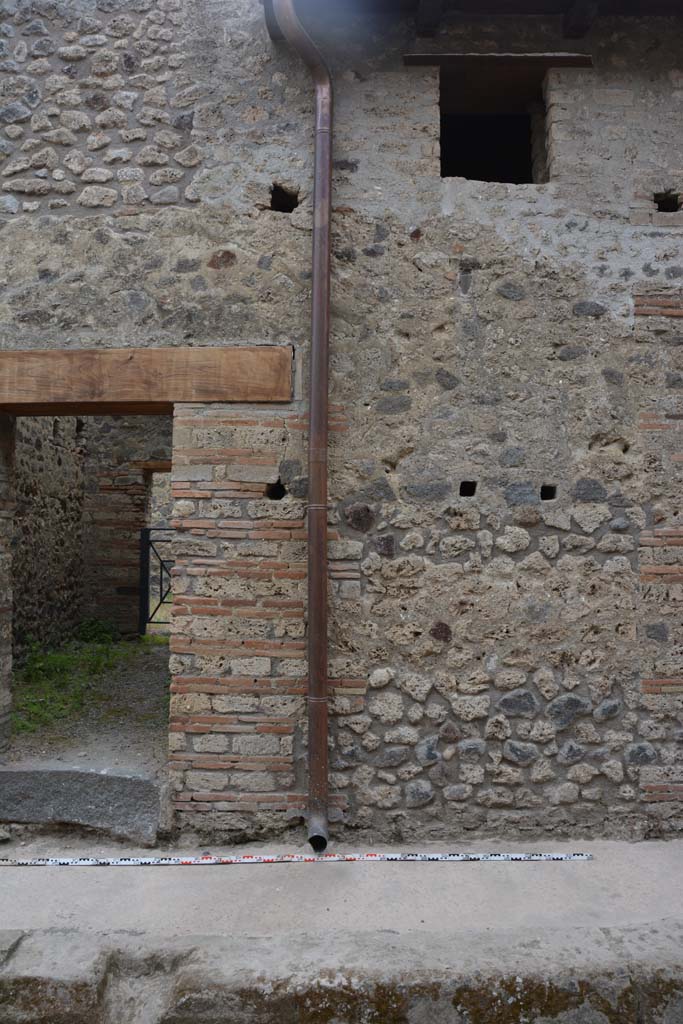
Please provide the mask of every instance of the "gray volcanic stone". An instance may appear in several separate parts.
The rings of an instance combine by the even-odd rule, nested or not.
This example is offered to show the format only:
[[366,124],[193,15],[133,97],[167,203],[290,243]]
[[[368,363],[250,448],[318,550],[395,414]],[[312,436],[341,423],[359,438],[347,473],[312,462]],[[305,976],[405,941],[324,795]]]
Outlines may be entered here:
[[562,361],[572,361],[581,357],[582,356],[587,354],[588,350],[585,346],[569,345],[564,345],[558,351],[558,359]]
[[524,299],[526,295],[525,289],[521,286],[513,282],[507,281],[498,286],[496,290],[497,294],[506,299],[513,301],[520,301]]
[[568,740],[560,749],[557,755],[557,761],[564,765],[572,765],[582,761],[586,753],[585,748],[573,740]]
[[430,481],[426,482],[418,482],[405,485],[402,489],[403,493],[408,497],[418,500],[435,501],[443,499],[452,489],[452,484],[448,481]]
[[348,497],[348,501],[352,501],[372,503],[384,501],[394,501],[396,496],[386,479],[380,478],[373,481]]
[[519,447],[511,447],[504,450],[499,457],[499,461],[500,465],[508,467],[516,467],[522,465],[525,459],[525,453],[523,448]]
[[438,745],[439,739],[438,735],[432,735],[424,738],[416,745],[415,750],[416,759],[420,765],[427,766],[433,764],[440,760],[440,755],[438,751]]
[[0,214],[16,214],[20,208],[20,204],[16,198],[12,196],[2,196],[0,199]]
[[593,716],[597,722],[604,722],[617,717],[621,713],[622,707],[622,702],[618,698],[610,697],[602,701],[594,710]]
[[406,807],[413,808],[424,806],[429,803],[434,799],[433,787],[429,781],[420,779],[415,779],[405,785],[405,793]]
[[625,753],[625,759],[628,764],[640,766],[651,764],[657,761],[658,755],[653,745],[648,742],[639,742],[641,743],[632,744],[627,747]]
[[21,123],[30,119],[31,115],[31,110],[24,104],[19,101],[14,101],[0,108],[0,121],[6,124]]
[[507,760],[524,767],[529,765],[539,757],[539,752],[537,746],[531,743],[525,743],[513,740],[507,740],[503,747],[503,757]]
[[475,738],[468,738],[461,741],[457,744],[458,753],[461,759],[470,761],[475,760],[486,754],[487,745],[484,740]]
[[408,756],[408,748],[404,746],[390,746],[381,751],[376,758],[375,763],[378,767],[385,768],[389,768],[396,767],[404,763]]
[[548,705],[547,712],[548,716],[559,729],[568,728],[578,717],[590,714],[593,706],[589,700],[572,693],[568,693],[557,698]]
[[604,379],[609,383],[621,386],[624,382],[624,373],[613,368],[605,368],[602,372]]
[[537,490],[531,482],[511,483],[505,489],[505,500],[509,506],[532,505],[539,503],[540,499]]
[[603,502],[607,500],[607,493],[604,487],[599,481],[588,478],[581,478],[576,482],[572,491],[572,496],[574,500],[581,503],[598,502]]
[[579,301],[574,304],[572,309],[575,316],[597,318],[602,317],[607,312],[607,308],[602,304],[592,301]]
[[539,709],[539,704],[538,700],[530,690],[523,688],[518,688],[504,695],[498,702],[498,709],[511,717],[522,717],[531,718],[535,716]]
[[447,370],[441,368],[436,371],[435,378],[438,384],[445,390],[453,390],[460,384],[460,380]]
[[381,413],[395,415],[409,410],[412,404],[411,398],[407,395],[387,395],[378,401],[376,407],[377,411]]

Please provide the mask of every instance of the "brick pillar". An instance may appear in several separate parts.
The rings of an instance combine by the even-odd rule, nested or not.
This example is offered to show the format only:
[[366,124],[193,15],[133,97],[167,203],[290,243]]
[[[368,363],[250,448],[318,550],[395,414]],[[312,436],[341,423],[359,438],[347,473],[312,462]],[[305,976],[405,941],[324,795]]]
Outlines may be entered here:
[[140,531],[146,524],[146,510],[148,498],[148,487],[143,471],[126,466],[100,471],[97,475],[96,486],[86,494],[85,519],[87,561],[85,568],[86,599],[83,610],[85,618],[96,618],[113,624],[125,635],[137,633],[140,562]]
[[[176,406],[173,445],[174,549],[170,755],[175,810],[179,827],[231,839],[250,839],[280,831],[304,814],[306,799],[306,689],[305,612],[307,555],[305,520],[305,419],[300,409],[209,404]],[[363,711],[367,681],[350,676],[347,652],[335,656],[334,636],[330,640],[331,746],[335,746],[335,721]],[[358,543],[341,540],[336,529],[328,530],[331,610],[359,590]],[[333,792],[330,803],[333,820],[348,805],[347,795]],[[333,406],[331,430],[345,429]]]
[[683,603],[683,518],[680,513],[681,467],[683,460],[683,415],[676,393],[659,399],[642,413],[640,419],[640,444],[649,464],[650,485],[659,498],[649,512],[649,521],[640,538],[640,610],[639,647],[642,671],[639,733],[642,739],[636,748],[638,755],[635,768],[640,788],[640,797],[650,818],[657,819],[656,835],[680,831],[683,820],[683,772],[679,752],[683,706],[683,633],[681,614]]
[[[288,455],[300,445],[303,421],[291,410],[215,405],[179,405],[175,411],[173,459],[175,550],[170,745],[175,807],[180,825],[231,837],[256,835],[286,824],[287,812],[304,809],[303,787],[295,778],[295,737],[304,711],[305,675],[304,603],[306,579],[304,501],[290,492],[276,501],[266,497],[266,487],[277,482],[284,464],[293,467]],[[291,485],[296,494],[304,482]]]
[[15,425],[13,417],[1,416],[0,421],[0,750],[5,749],[9,742],[10,729],[12,657],[12,584],[11,547],[13,535],[14,491],[14,437]]

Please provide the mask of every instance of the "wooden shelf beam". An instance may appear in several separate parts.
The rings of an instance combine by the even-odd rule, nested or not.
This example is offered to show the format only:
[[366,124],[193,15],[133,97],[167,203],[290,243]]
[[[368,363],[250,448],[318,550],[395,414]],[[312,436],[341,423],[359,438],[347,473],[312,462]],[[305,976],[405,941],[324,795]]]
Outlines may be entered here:
[[444,0],[419,0],[416,13],[416,34],[419,36],[431,37],[436,35],[438,31],[442,17],[444,8]]
[[476,53],[412,53],[404,55],[403,59],[405,66],[438,66],[444,68],[455,68],[464,69],[470,66],[484,67],[488,64],[499,68],[507,66],[514,68],[535,68],[578,67],[589,68],[594,65],[590,54],[560,52],[546,53]]

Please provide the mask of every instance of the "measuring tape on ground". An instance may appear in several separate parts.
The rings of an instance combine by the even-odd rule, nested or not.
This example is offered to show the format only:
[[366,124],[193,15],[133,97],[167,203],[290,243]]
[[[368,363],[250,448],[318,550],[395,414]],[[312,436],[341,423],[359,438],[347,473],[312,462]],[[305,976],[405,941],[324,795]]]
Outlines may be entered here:
[[215,866],[269,864],[403,862],[417,863],[434,862],[460,863],[483,862],[564,862],[592,860],[592,855],[587,853],[516,853],[369,853],[347,854],[332,853],[326,854],[247,854],[227,856],[215,856],[208,854],[197,856],[135,857],[55,857],[0,859],[0,867],[142,867]]

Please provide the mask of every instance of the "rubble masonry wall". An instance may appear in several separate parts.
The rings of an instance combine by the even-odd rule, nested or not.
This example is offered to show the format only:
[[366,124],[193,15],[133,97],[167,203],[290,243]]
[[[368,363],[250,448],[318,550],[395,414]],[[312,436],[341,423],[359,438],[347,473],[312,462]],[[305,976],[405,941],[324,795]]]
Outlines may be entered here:
[[[683,696],[680,617],[681,345],[683,214],[657,212],[654,192],[683,190],[683,36],[680,19],[601,19],[580,46],[594,54],[595,70],[552,70],[545,81],[548,183],[512,185],[439,178],[438,72],[402,66],[402,54],[416,45],[411,22],[347,15],[335,4],[334,24],[315,27],[334,68],[336,102],[331,393],[334,406],[330,469],[332,765],[334,804],[349,828],[380,838],[480,835],[664,835],[681,827]],[[6,268],[0,308],[5,344],[12,347],[269,343],[296,346],[297,394],[287,408],[177,407],[174,467],[178,556],[172,740],[177,819],[183,828],[241,838],[285,828],[301,812],[304,791],[305,388],[310,298],[311,88],[307,73],[288,49],[269,42],[257,0],[142,0],[117,6],[117,28],[107,0],[95,5],[21,6],[5,20],[7,104],[6,161],[29,160],[29,167],[4,175],[4,239],[18,258]],[[443,50],[566,51],[558,18],[468,23],[452,18],[429,46]],[[148,167],[179,168],[188,147],[197,159],[181,183],[153,183]],[[269,209],[273,181],[299,192],[300,205],[290,216]],[[114,191],[102,209],[82,200],[91,188]],[[82,166],[81,156],[114,175],[100,183]],[[276,503],[264,491],[279,476],[288,493]],[[150,145],[168,158],[155,166],[140,155]],[[169,116],[145,125],[143,105]],[[101,149],[87,147],[100,130],[111,138]],[[64,44],[86,50],[83,57],[59,53]],[[460,496],[462,482],[477,482],[474,496]]]

